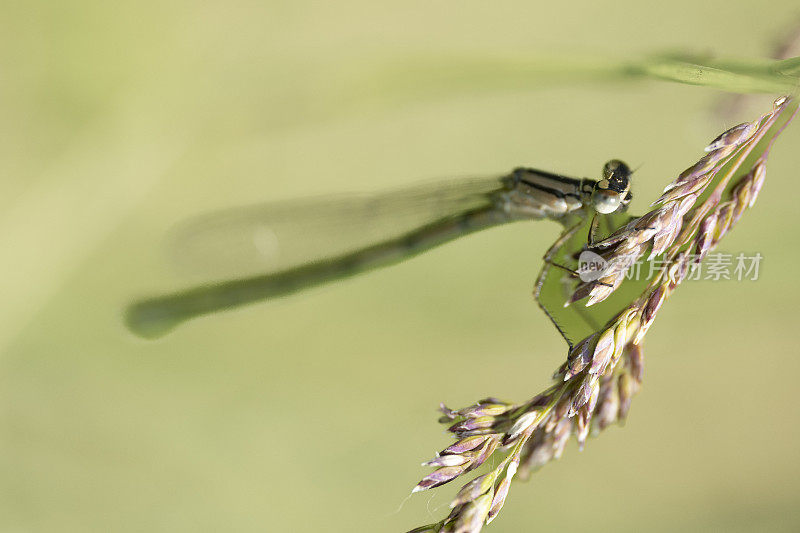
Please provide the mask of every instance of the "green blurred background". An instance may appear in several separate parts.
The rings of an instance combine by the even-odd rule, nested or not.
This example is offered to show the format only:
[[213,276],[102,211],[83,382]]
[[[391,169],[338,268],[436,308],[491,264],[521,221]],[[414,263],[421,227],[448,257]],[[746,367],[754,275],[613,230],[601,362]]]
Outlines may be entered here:
[[[529,296],[541,255],[558,231],[554,223],[512,225],[465,238],[402,265],[284,300],[194,321],[159,342],[140,341],[124,329],[120,313],[132,298],[192,284],[167,263],[162,237],[180,219],[208,210],[312,194],[387,189],[430,179],[503,172],[520,164],[591,177],[612,156],[639,166],[632,212],[642,212],[668,181],[699,157],[704,144],[725,128],[768,109],[770,97],[742,117],[724,118],[711,112],[721,92],[660,82],[623,83],[552,74],[565,65],[595,65],[667,50],[713,52],[732,57],[762,57],[797,15],[795,2],[746,3],[717,2],[432,2],[160,2],[146,1],[3,2],[0,12],[0,246],[3,268],[0,293],[0,531],[401,531],[443,516],[454,487],[405,499],[425,470],[418,464],[450,441],[435,422],[438,401],[457,407],[489,394],[520,401],[540,391],[564,355],[563,343]],[[502,514],[486,531],[797,531],[800,527],[800,487],[797,312],[796,188],[800,124],[779,139],[759,202],[721,246],[724,251],[764,254],[760,280],[688,283],[670,299],[646,340],[646,377],[625,428],[610,428],[580,454],[572,443],[563,458],[514,488]],[[542,75],[528,86],[485,79],[479,72],[437,81],[436,64],[447,67],[449,58],[531,60]]]

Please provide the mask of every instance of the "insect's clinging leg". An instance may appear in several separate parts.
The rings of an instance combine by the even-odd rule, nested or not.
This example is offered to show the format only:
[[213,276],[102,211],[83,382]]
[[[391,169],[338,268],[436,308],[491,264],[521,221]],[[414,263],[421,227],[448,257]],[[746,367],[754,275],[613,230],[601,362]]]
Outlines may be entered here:
[[595,213],[592,218],[589,229],[588,238],[588,247],[590,248],[594,247],[596,241],[595,237],[599,226],[599,222],[598,213]]
[[547,251],[543,257],[544,264],[537,277],[533,293],[533,296],[537,303],[556,328],[567,343],[571,352],[573,344],[563,329],[557,322],[553,316],[541,300],[540,296],[550,265],[553,264],[552,260],[564,245],[575,233],[581,226],[583,221],[579,221],[574,225],[563,232],[561,235]]

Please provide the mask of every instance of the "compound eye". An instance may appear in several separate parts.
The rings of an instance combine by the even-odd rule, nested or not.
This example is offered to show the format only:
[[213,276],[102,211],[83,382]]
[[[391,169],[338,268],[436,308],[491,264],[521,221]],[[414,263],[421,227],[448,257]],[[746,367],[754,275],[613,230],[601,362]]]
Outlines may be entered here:
[[603,178],[601,181],[601,188],[611,190],[620,193],[627,192],[630,186],[630,180],[631,170],[624,162],[615,159],[607,162],[604,166],[603,171]]
[[631,173],[630,169],[627,164],[622,161],[617,159],[609,160],[604,166],[603,171],[603,177],[609,179],[614,177],[627,179]]
[[592,194],[592,202],[595,209],[598,213],[605,214],[613,213],[620,207],[622,198],[620,197],[622,196],[611,191],[600,189],[595,189]]

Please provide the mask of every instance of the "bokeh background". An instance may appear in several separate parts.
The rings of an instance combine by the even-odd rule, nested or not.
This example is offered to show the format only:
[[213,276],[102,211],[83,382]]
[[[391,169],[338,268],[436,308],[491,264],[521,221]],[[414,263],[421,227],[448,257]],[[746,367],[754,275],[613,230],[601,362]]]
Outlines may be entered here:
[[[669,83],[602,80],[568,72],[657,52],[683,50],[749,58],[761,57],[797,17],[797,2],[748,3],[675,1],[658,5],[638,2],[322,2],[314,1],[84,2],[9,1],[0,6],[0,480],[0,531],[400,531],[440,518],[455,487],[406,497],[426,470],[418,465],[449,441],[435,422],[438,401],[460,407],[489,394],[520,401],[541,390],[564,355],[563,343],[529,296],[541,254],[558,233],[555,223],[513,225],[471,236],[392,268],[284,300],[194,321],[159,342],[142,341],[125,330],[122,308],[136,296],[178,288],[196,281],[170,268],[162,239],[175,222],[207,210],[299,196],[388,189],[435,178],[498,173],[523,164],[580,176],[594,175],[611,156],[639,166],[632,212],[641,212],[669,180],[699,157],[704,144],[725,128],[768,109],[769,97],[743,117],[722,117],[712,112],[722,93]],[[800,124],[779,139],[760,201],[722,245],[723,251],[764,254],[759,281],[687,283],[665,306],[646,341],[646,379],[625,428],[610,428],[580,454],[572,443],[563,458],[514,488],[503,512],[487,531],[797,531],[800,527],[800,487],[797,312],[797,190]],[[507,83],[473,72],[437,79],[450,60],[528,59],[542,71],[535,81]]]

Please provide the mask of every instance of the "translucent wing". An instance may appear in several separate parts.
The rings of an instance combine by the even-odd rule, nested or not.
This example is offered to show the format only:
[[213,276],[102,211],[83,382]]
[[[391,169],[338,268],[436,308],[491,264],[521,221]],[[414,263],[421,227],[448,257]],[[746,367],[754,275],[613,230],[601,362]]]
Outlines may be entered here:
[[[493,194],[503,189],[503,185],[499,178],[485,178],[433,183],[382,194],[326,197],[281,202],[219,212],[193,219],[176,230],[168,247],[182,270],[219,278],[263,274],[287,270],[312,262],[340,256],[380,243],[393,240],[418,228],[468,212],[491,206]],[[402,255],[404,244],[398,241],[396,253]]]

